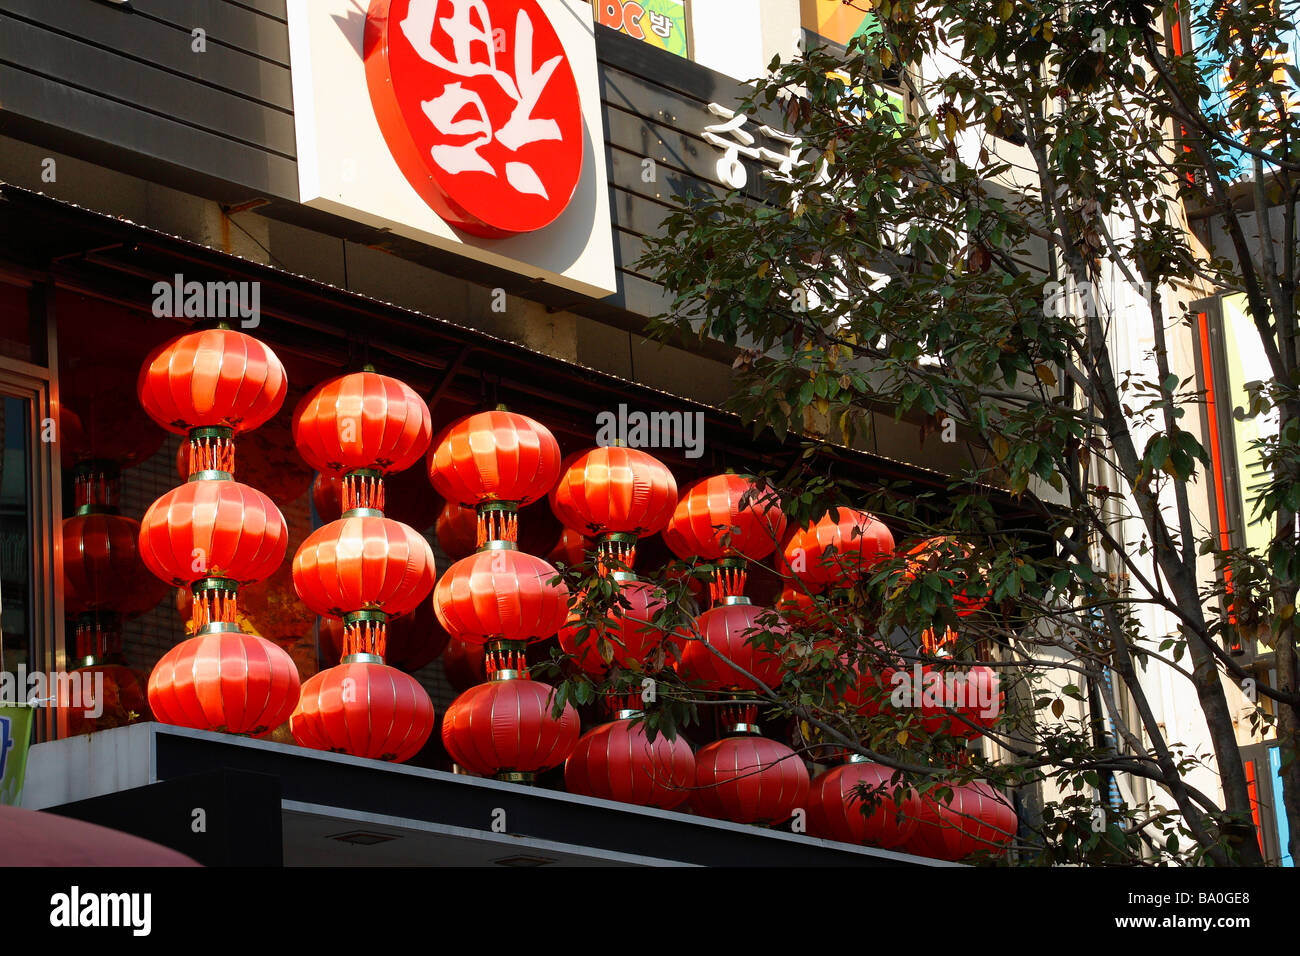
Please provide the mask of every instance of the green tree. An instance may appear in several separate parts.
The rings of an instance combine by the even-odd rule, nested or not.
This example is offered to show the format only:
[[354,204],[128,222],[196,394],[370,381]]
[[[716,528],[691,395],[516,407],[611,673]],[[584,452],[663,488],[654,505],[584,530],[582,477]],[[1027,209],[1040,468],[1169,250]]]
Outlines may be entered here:
[[[1295,855],[1300,827],[1294,615],[1300,502],[1300,355],[1297,351],[1295,211],[1300,165],[1289,102],[1296,69],[1276,70],[1269,56],[1295,28],[1282,3],[1216,1],[1195,14],[1231,74],[1232,106],[1212,110],[1193,53],[1175,54],[1164,32],[1173,10],[1144,0],[1070,4],[1038,0],[880,0],[874,8],[884,30],[855,40],[846,55],[819,49],[771,66],[741,109],[778,117],[816,159],[771,182],[765,203],[736,194],[683,197],[641,262],[676,295],[673,310],[650,325],[660,339],[711,338],[738,348],[731,407],[751,422],[805,447],[797,468],[767,477],[793,520],[805,521],[840,503],[877,512],[915,536],[951,535],[957,543],[908,578],[901,558],[881,565],[852,591],[824,603],[839,649],[817,651],[818,629],[805,625],[779,649],[791,659],[784,682],[763,695],[767,705],[812,727],[814,740],[838,742],[891,766],[922,790],[974,775],[1017,788],[1049,778],[1074,797],[1044,808],[1024,846],[1042,860],[1189,860],[1224,865],[1261,862],[1226,685],[1250,677],[1223,648],[1229,629],[1256,621],[1277,655],[1277,686],[1262,686],[1253,724],[1274,723],[1283,749],[1285,806]],[[1256,448],[1270,471],[1254,494],[1254,517],[1274,531],[1267,549],[1227,548],[1195,519],[1191,495],[1209,460],[1192,428],[1204,398],[1175,368],[1171,340],[1187,331],[1186,302],[1209,290],[1243,291],[1272,369],[1247,414],[1278,413],[1279,432]],[[957,745],[891,708],[868,718],[836,702],[858,666],[883,667],[874,635],[911,634],[957,626],[956,657],[1000,669],[1009,706],[988,736],[1002,748],[999,765],[952,758]],[[956,432],[973,454],[944,494],[916,497],[889,483],[859,488],[836,478],[828,448],[861,441],[878,410]],[[1166,736],[1139,676],[1157,667],[1192,685],[1209,730],[1210,753]],[[1244,153],[1254,167],[1253,207],[1280,206],[1281,229],[1255,228],[1230,193],[1233,166]],[[1151,781],[1155,797],[1125,801],[1098,824],[1095,795],[1117,773]],[[1210,256],[1185,227],[1188,206],[1219,217],[1234,254]],[[705,700],[683,685],[646,719],[678,724]],[[888,108],[876,84],[902,84],[919,108],[907,118]],[[1153,344],[1140,368],[1116,360],[1119,333]],[[1217,775],[1223,796],[1190,786],[1186,772],[1205,764]],[[1152,606],[1174,616],[1177,634],[1150,634],[1143,615]],[[990,600],[980,613],[958,618],[953,596],[980,592]],[[1064,696],[1090,703],[1084,720],[1060,723]],[[1144,292],[1141,308],[1108,293],[1117,281]],[[1014,494],[1020,514],[998,513],[992,487]],[[1043,680],[1064,670],[1078,677],[1052,691]],[[1231,591],[1206,565],[1231,571]],[[1110,681],[1132,705],[1116,707]]]

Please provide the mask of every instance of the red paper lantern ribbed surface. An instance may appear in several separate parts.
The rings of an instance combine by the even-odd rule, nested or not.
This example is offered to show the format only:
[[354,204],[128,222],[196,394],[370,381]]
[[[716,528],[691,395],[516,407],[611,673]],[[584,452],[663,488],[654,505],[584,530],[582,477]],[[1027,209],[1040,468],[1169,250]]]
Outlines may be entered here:
[[696,755],[696,790],[692,798],[693,806],[704,815],[740,823],[779,824],[790,818],[796,809],[807,808],[810,782],[805,765],[788,746],[767,738],[753,735],[728,737],[705,746]]
[[845,587],[871,570],[873,566],[892,555],[894,548],[893,536],[884,524],[869,514],[840,506],[809,526],[794,531],[783,549],[783,568],[815,589],[822,586]]
[[281,408],[288,387],[284,369],[274,351],[258,340],[238,330],[217,328],[184,334],[155,349],[143,364],[136,386],[141,403],[155,421],[172,432],[183,434],[194,428],[218,426],[231,428],[237,433],[259,427]]
[[951,803],[945,804],[928,794],[920,795],[917,827],[905,846],[906,850],[916,854],[949,861],[958,861],[978,853],[994,858],[1003,856],[1014,840],[1017,827],[1017,815],[1005,797],[984,781],[973,781],[967,784],[954,786]]
[[203,578],[222,577],[244,584],[267,578],[283,561],[287,552],[288,528],[276,504],[260,491],[233,480],[218,479],[188,482],[164,494],[151,505],[142,519],[139,540],[140,555],[146,566],[159,578],[174,586],[187,586]]
[[480,644],[494,638],[517,641],[533,641],[552,636],[563,626],[568,614],[568,589],[561,580],[551,585],[558,572],[541,558],[516,550],[483,550],[457,561],[443,574],[434,591],[434,606],[438,619],[447,630],[462,640]]
[[578,713],[567,702],[559,720],[551,717],[554,689],[550,685],[528,679],[491,680],[471,688],[458,697],[447,709],[442,724],[442,741],[455,762],[474,773],[485,776],[507,773],[533,774],[558,766],[571,754],[579,738],[580,727]]
[[560,464],[559,447],[549,429],[525,415],[506,411],[486,411],[471,415],[453,424],[439,436],[428,461],[429,475],[434,487],[446,500],[470,506],[492,501],[516,502],[522,505],[538,500],[547,494],[558,476]]
[[593,627],[584,636],[578,614],[571,615],[559,632],[559,644],[564,651],[575,656],[582,671],[592,675],[601,675],[610,667],[600,655],[599,644],[601,637],[609,643],[614,665],[631,670],[644,670],[661,645],[668,644],[665,649],[668,659],[679,657],[686,635],[680,633],[668,634],[653,624],[654,618],[667,605],[662,592],[650,583],[637,580],[620,581],[620,598],[630,606],[614,609],[605,617],[606,626],[599,630]]
[[[767,632],[777,635],[776,644],[788,639],[789,627],[768,609],[746,603],[731,603],[716,606],[699,615],[697,622],[700,639],[686,642],[681,659],[681,670],[696,682],[709,689],[755,692],[760,688],[731,664],[735,665],[762,681],[767,687],[775,689],[780,684],[782,676],[782,661],[778,655],[752,643],[753,639]],[[772,617],[770,624],[759,623],[762,617]]]
[[568,792],[643,806],[673,809],[685,803],[695,782],[695,760],[689,744],[680,736],[671,741],[661,733],[651,743],[642,723],[627,717],[598,726],[582,736],[565,765],[565,781]]
[[[981,735],[981,731],[991,729],[1002,711],[1004,697],[997,672],[991,668],[981,665],[966,667],[961,664],[946,664],[935,666],[923,665],[920,707],[923,726],[927,732],[973,738]],[[943,693],[927,694],[925,683],[933,673],[936,680],[942,680]]]
[[434,709],[427,693],[413,677],[387,664],[367,663],[343,663],[317,673],[303,685],[300,702],[291,719],[291,731],[298,742],[314,748],[374,759],[403,762],[416,755],[427,740],[434,726]]
[[[918,825],[921,801],[915,792],[907,790],[905,784],[895,785],[891,783],[894,771],[887,767],[869,762],[854,762],[835,767],[821,774],[812,781],[808,809],[808,831],[810,835],[827,839],[894,850],[902,848],[913,835]],[[874,806],[864,800],[859,788],[864,788],[879,797]],[[901,789],[904,794],[900,804],[895,802],[895,793]]]
[[66,611],[74,615],[90,611],[113,611],[125,617],[133,617],[152,609],[166,596],[167,585],[147,573],[139,552],[139,523],[123,515],[92,511],[65,519],[63,526],[63,567]]
[[363,371],[342,376],[318,385],[296,407],[293,420],[294,441],[305,460],[319,472],[339,474],[362,469],[372,469],[385,474],[406,470],[423,457],[432,437],[431,419],[427,405],[414,389],[397,379],[374,372]]
[[653,534],[664,528],[677,502],[677,487],[672,474],[662,462],[642,450],[620,447],[598,447],[570,457],[564,463],[557,483],[550,493],[550,503],[555,514],[566,527],[588,534],[631,534],[641,536]]
[[155,718],[167,724],[256,736],[269,732],[289,718],[299,699],[299,677],[293,661],[283,649],[260,637],[234,632],[200,634],[172,648],[156,665],[148,682],[148,696]]
[[684,560],[695,557],[710,561],[732,556],[758,561],[773,553],[785,530],[786,519],[771,489],[763,489],[751,479],[735,474],[723,474],[709,477],[694,484],[683,493],[663,534],[664,541],[678,557]]
[[392,618],[411,612],[427,597],[435,579],[435,564],[432,549],[423,537],[405,524],[378,515],[360,515],[339,519],[316,530],[301,544],[293,560],[293,581],[299,597],[317,614],[337,617],[363,610],[381,610]]

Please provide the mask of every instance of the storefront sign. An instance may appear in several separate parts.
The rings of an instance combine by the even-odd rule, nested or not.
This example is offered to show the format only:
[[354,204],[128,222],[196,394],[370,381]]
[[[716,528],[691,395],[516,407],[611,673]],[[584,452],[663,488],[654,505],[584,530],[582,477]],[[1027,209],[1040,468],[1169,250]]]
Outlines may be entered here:
[[593,0],[599,23],[637,39],[642,40],[676,55],[684,57],[688,56],[685,0]]
[[617,289],[591,7],[577,0],[372,0],[364,11],[352,0],[291,0],[288,6],[300,197],[305,204],[593,296],[606,296]]
[[0,805],[16,806],[20,803],[24,780],[28,748],[31,732],[34,708],[25,705],[3,704],[0,708]]

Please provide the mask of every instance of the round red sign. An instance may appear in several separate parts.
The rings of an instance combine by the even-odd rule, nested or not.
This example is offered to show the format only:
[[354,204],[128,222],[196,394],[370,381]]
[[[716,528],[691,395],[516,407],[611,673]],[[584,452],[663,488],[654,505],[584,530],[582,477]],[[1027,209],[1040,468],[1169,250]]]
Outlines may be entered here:
[[369,93],[383,136],[402,173],[425,201],[447,222],[471,234],[494,238],[541,229],[555,220],[570,202],[581,174],[584,136],[577,83],[561,41],[536,0],[370,0],[365,30],[364,55]]

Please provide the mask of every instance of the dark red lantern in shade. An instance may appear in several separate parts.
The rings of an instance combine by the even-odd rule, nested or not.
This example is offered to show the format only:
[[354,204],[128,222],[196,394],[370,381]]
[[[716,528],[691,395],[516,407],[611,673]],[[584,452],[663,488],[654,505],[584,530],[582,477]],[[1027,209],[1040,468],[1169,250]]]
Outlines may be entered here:
[[700,749],[696,755],[696,789],[692,797],[692,805],[703,815],[739,823],[780,824],[789,819],[797,809],[807,809],[810,783],[807,770],[801,759],[785,744],[761,736],[747,734],[723,738]]
[[956,590],[956,581],[951,573],[945,573],[954,563],[970,559],[974,552],[972,547],[950,536],[939,536],[926,539],[911,547],[905,555],[906,565],[899,582],[907,585],[918,577],[931,572],[938,572],[941,580],[945,581],[954,591],[952,598],[955,611],[959,617],[967,617],[988,605],[990,594],[986,583],[973,591]]
[[[408,673],[413,673],[425,667],[443,653],[451,637],[439,624],[433,612],[431,598],[426,598],[412,613],[386,621],[386,650],[384,656],[387,663]],[[322,662],[326,667],[338,664],[343,656],[344,642],[344,623],[339,617],[326,616],[319,619],[319,649]]]
[[635,711],[620,712],[619,719],[593,728],[581,737],[565,765],[565,787],[571,793],[668,810],[677,808],[689,799],[695,782],[695,759],[689,744],[680,736],[670,740],[661,733],[650,742],[642,721],[635,720]]
[[364,470],[386,475],[408,469],[424,456],[432,436],[431,418],[427,405],[414,389],[397,379],[371,371],[362,371],[341,376],[320,384],[298,403],[293,416],[293,435],[300,454],[318,473],[339,475]]
[[630,567],[634,559],[636,537],[658,533],[666,524],[677,504],[677,486],[672,474],[662,462],[645,452],[626,447],[597,447],[572,456],[563,463],[558,481],[549,494],[552,510],[564,526],[598,539],[603,550],[614,549],[623,565]]
[[127,666],[101,662],[76,668],[70,676],[76,679],[75,691],[71,681],[58,683],[56,707],[66,716],[66,729],[69,737],[109,729],[152,718],[144,684],[139,674]]
[[474,553],[478,546],[477,537],[478,520],[475,510],[453,502],[446,502],[438,517],[435,526],[435,531],[439,547],[453,560],[459,559]]
[[118,364],[96,361],[76,366],[60,373],[59,443],[62,463],[68,470],[81,463],[111,464],[114,471],[138,465],[156,453],[162,444],[164,433],[155,427],[125,383],[130,374]]
[[[808,833],[813,836],[848,843],[897,850],[902,848],[914,834],[919,822],[920,797],[903,783],[893,784],[894,770],[856,757],[848,763],[830,769],[812,780],[808,808]],[[864,790],[873,796],[865,797]]]
[[299,699],[299,676],[289,653],[265,639],[231,630],[200,634],[182,642],[161,657],[148,681],[148,700],[156,718],[165,723],[197,729],[223,731],[235,734],[259,736],[269,732],[289,718]]
[[588,553],[595,550],[595,541],[572,529],[564,528],[559,539],[548,553],[547,558],[552,563],[562,562],[569,567],[580,567],[588,562]]
[[401,762],[411,759],[424,746],[434,728],[434,708],[426,691],[413,677],[391,666],[373,661],[348,661],[317,673],[303,685],[300,701],[290,720],[292,734],[299,743],[309,747],[373,759]]
[[167,585],[148,573],[139,553],[140,524],[104,506],[84,505],[63,522],[63,565],[65,608],[70,615],[77,615],[85,612],[110,611],[128,619],[155,608],[167,594]]
[[478,412],[450,425],[438,438],[428,460],[429,479],[445,500],[471,506],[487,502],[509,502],[521,507],[543,498],[555,483],[560,470],[560,451],[553,435],[544,425],[524,415],[502,410]]
[[977,780],[964,784],[951,786],[952,799],[946,804],[929,792],[920,795],[918,803],[918,822],[914,832],[905,845],[907,852],[948,861],[959,861],[977,854],[994,859],[1002,857],[1014,841],[1018,825],[1017,814],[1007,799],[986,782]]
[[[573,612],[558,633],[560,647],[567,653],[576,656],[579,666],[585,673],[597,676],[604,674],[612,663],[627,670],[645,670],[652,662],[661,646],[667,660],[679,657],[688,635],[680,632],[668,633],[653,623],[655,618],[667,605],[662,591],[650,583],[616,572],[619,589],[618,602],[605,617],[605,627],[598,629],[589,627],[584,635],[581,615]],[[612,662],[605,662],[600,652],[601,639],[609,645]],[[585,599],[579,594],[578,603]]]
[[922,679],[919,702],[923,728],[929,733],[974,738],[992,729],[1003,709],[1005,697],[1001,689],[999,674],[993,669],[983,665],[968,666],[946,661],[938,665],[923,665],[921,669]]
[[769,688],[777,688],[782,681],[783,664],[779,654],[753,643],[755,639],[766,633],[775,634],[777,646],[789,639],[789,627],[771,610],[750,604],[744,596],[725,599],[724,603],[703,612],[697,619],[698,639],[686,642],[681,658],[680,670],[692,680],[708,689],[747,692],[757,692],[761,689],[737,667],[756,678]]
[[443,574],[434,591],[434,606],[438,619],[449,632],[467,642],[481,644],[493,639],[517,641],[536,641],[552,636],[564,625],[568,615],[568,590],[563,581],[550,582],[559,574],[550,564],[535,556],[508,547],[484,549],[456,562]]
[[783,549],[782,569],[815,590],[822,587],[846,587],[893,554],[894,544],[892,535],[884,524],[869,514],[840,506],[805,528],[797,529],[788,539]]
[[[489,680],[462,693],[448,708],[443,719],[441,734],[447,752],[457,764],[475,774],[516,782],[531,783],[536,774],[560,765],[573,751],[580,735],[580,722],[576,710],[567,702],[559,719],[552,716],[555,690],[550,685],[527,678],[522,644],[511,650],[489,650]],[[510,655],[516,660],[501,660]]]
[[427,597],[434,583],[435,567],[433,552],[426,540],[409,526],[377,514],[361,514],[337,520],[316,530],[302,543],[294,557],[292,569],[295,590],[306,605],[317,614],[339,617],[358,611],[382,611],[390,618],[410,613]]

